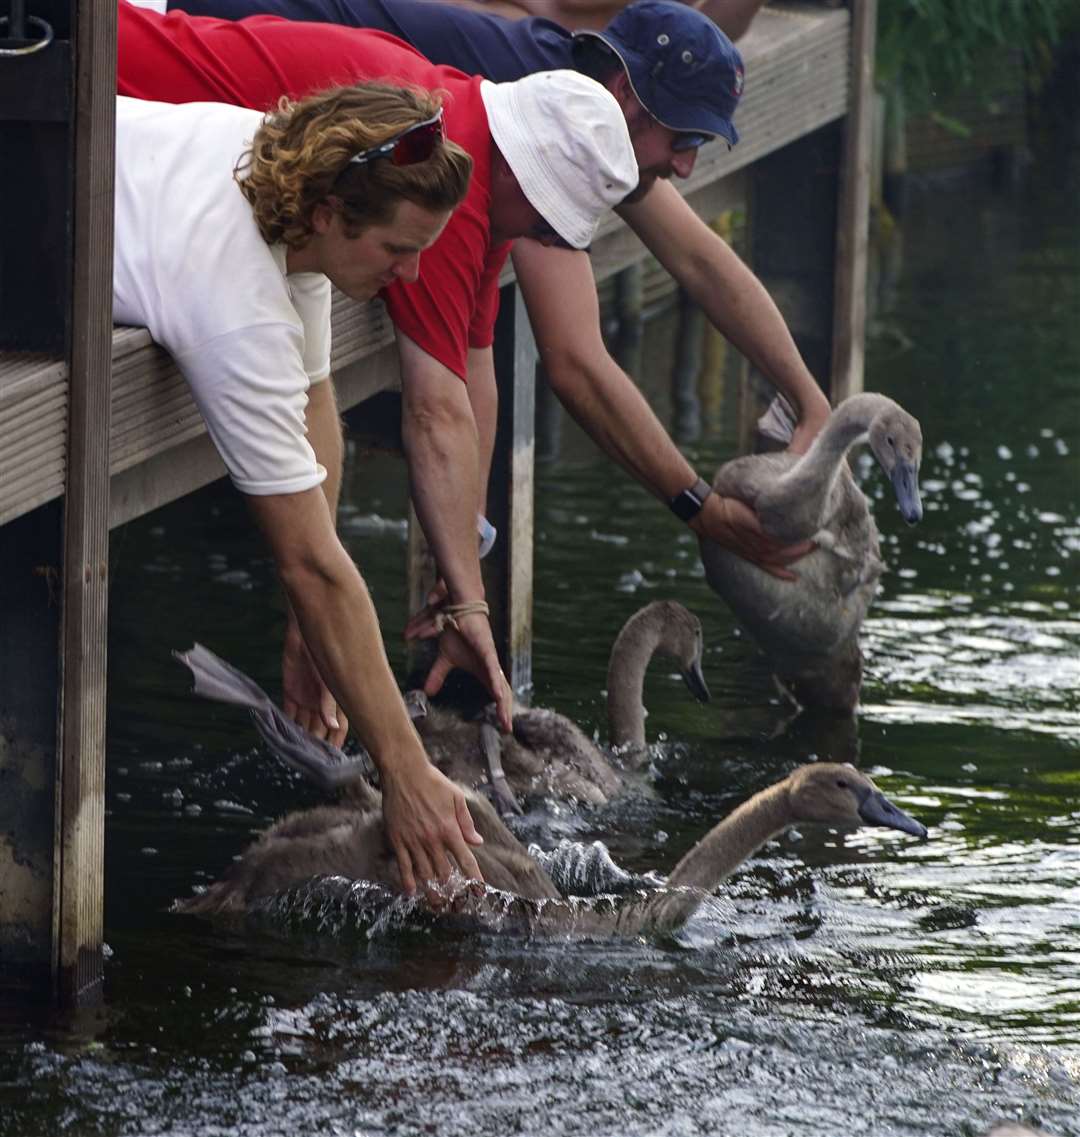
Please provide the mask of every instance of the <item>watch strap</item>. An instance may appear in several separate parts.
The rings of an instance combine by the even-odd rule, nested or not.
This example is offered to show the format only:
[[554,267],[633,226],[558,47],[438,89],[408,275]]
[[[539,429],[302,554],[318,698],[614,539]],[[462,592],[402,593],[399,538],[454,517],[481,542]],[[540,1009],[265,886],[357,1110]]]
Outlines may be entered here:
[[700,512],[706,499],[712,491],[711,486],[703,479],[699,477],[692,486],[678,494],[669,501],[669,507],[676,516],[684,522],[688,522]]

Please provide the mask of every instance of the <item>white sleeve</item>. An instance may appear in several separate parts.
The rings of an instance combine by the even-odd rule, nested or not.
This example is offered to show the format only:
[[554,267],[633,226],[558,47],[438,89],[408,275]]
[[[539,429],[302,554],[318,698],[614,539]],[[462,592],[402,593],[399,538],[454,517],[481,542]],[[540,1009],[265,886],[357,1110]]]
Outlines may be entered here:
[[327,477],[306,437],[305,413],[309,380],[305,367],[305,342],[298,327],[281,322],[251,326],[224,334],[174,357],[186,377],[212,439],[226,465],[232,481],[242,493],[256,495],[299,493],[320,484]]
[[287,276],[292,303],[302,323],[304,332],[303,365],[310,381],[317,382],[326,378],[330,373],[332,289],[327,276],[317,273],[298,273]]

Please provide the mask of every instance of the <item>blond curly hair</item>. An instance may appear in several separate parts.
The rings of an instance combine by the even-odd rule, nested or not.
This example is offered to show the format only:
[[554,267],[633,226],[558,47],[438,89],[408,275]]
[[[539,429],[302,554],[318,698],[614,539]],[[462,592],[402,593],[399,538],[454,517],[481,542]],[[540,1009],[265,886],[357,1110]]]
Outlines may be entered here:
[[314,233],[312,217],[315,207],[333,197],[342,217],[347,235],[353,238],[369,226],[388,223],[402,198],[433,212],[452,210],[465,198],[473,165],[471,156],[454,143],[444,138],[425,161],[397,167],[387,159],[353,165],[348,160],[360,151],[377,146],[434,115],[442,104],[441,93],[374,82],[329,89],[294,102],[282,97],[275,112],[269,113],[234,170],[234,177],[251,206],[262,237],[270,244],[282,241],[291,248],[301,248]]

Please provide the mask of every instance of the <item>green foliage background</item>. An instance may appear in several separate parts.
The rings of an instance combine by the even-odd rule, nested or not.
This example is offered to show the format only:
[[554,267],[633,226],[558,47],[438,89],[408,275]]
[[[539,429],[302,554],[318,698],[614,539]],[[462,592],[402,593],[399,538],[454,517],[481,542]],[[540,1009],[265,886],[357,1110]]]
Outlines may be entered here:
[[1080,0],[878,0],[877,83],[883,88],[897,90],[911,114],[932,111],[938,100],[961,88],[976,88],[991,75],[993,54],[1005,47],[1022,52],[1032,82],[1036,87],[1051,67],[1053,48],[1063,36],[1080,28]]

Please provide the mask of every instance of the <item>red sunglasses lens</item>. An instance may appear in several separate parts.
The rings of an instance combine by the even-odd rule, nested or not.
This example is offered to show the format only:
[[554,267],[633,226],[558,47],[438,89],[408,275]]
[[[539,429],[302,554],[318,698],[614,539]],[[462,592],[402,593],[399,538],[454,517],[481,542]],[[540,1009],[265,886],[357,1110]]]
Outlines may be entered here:
[[406,166],[425,161],[430,158],[438,143],[442,141],[444,134],[441,115],[436,121],[419,125],[406,133],[399,138],[390,156],[392,164],[399,166]]

